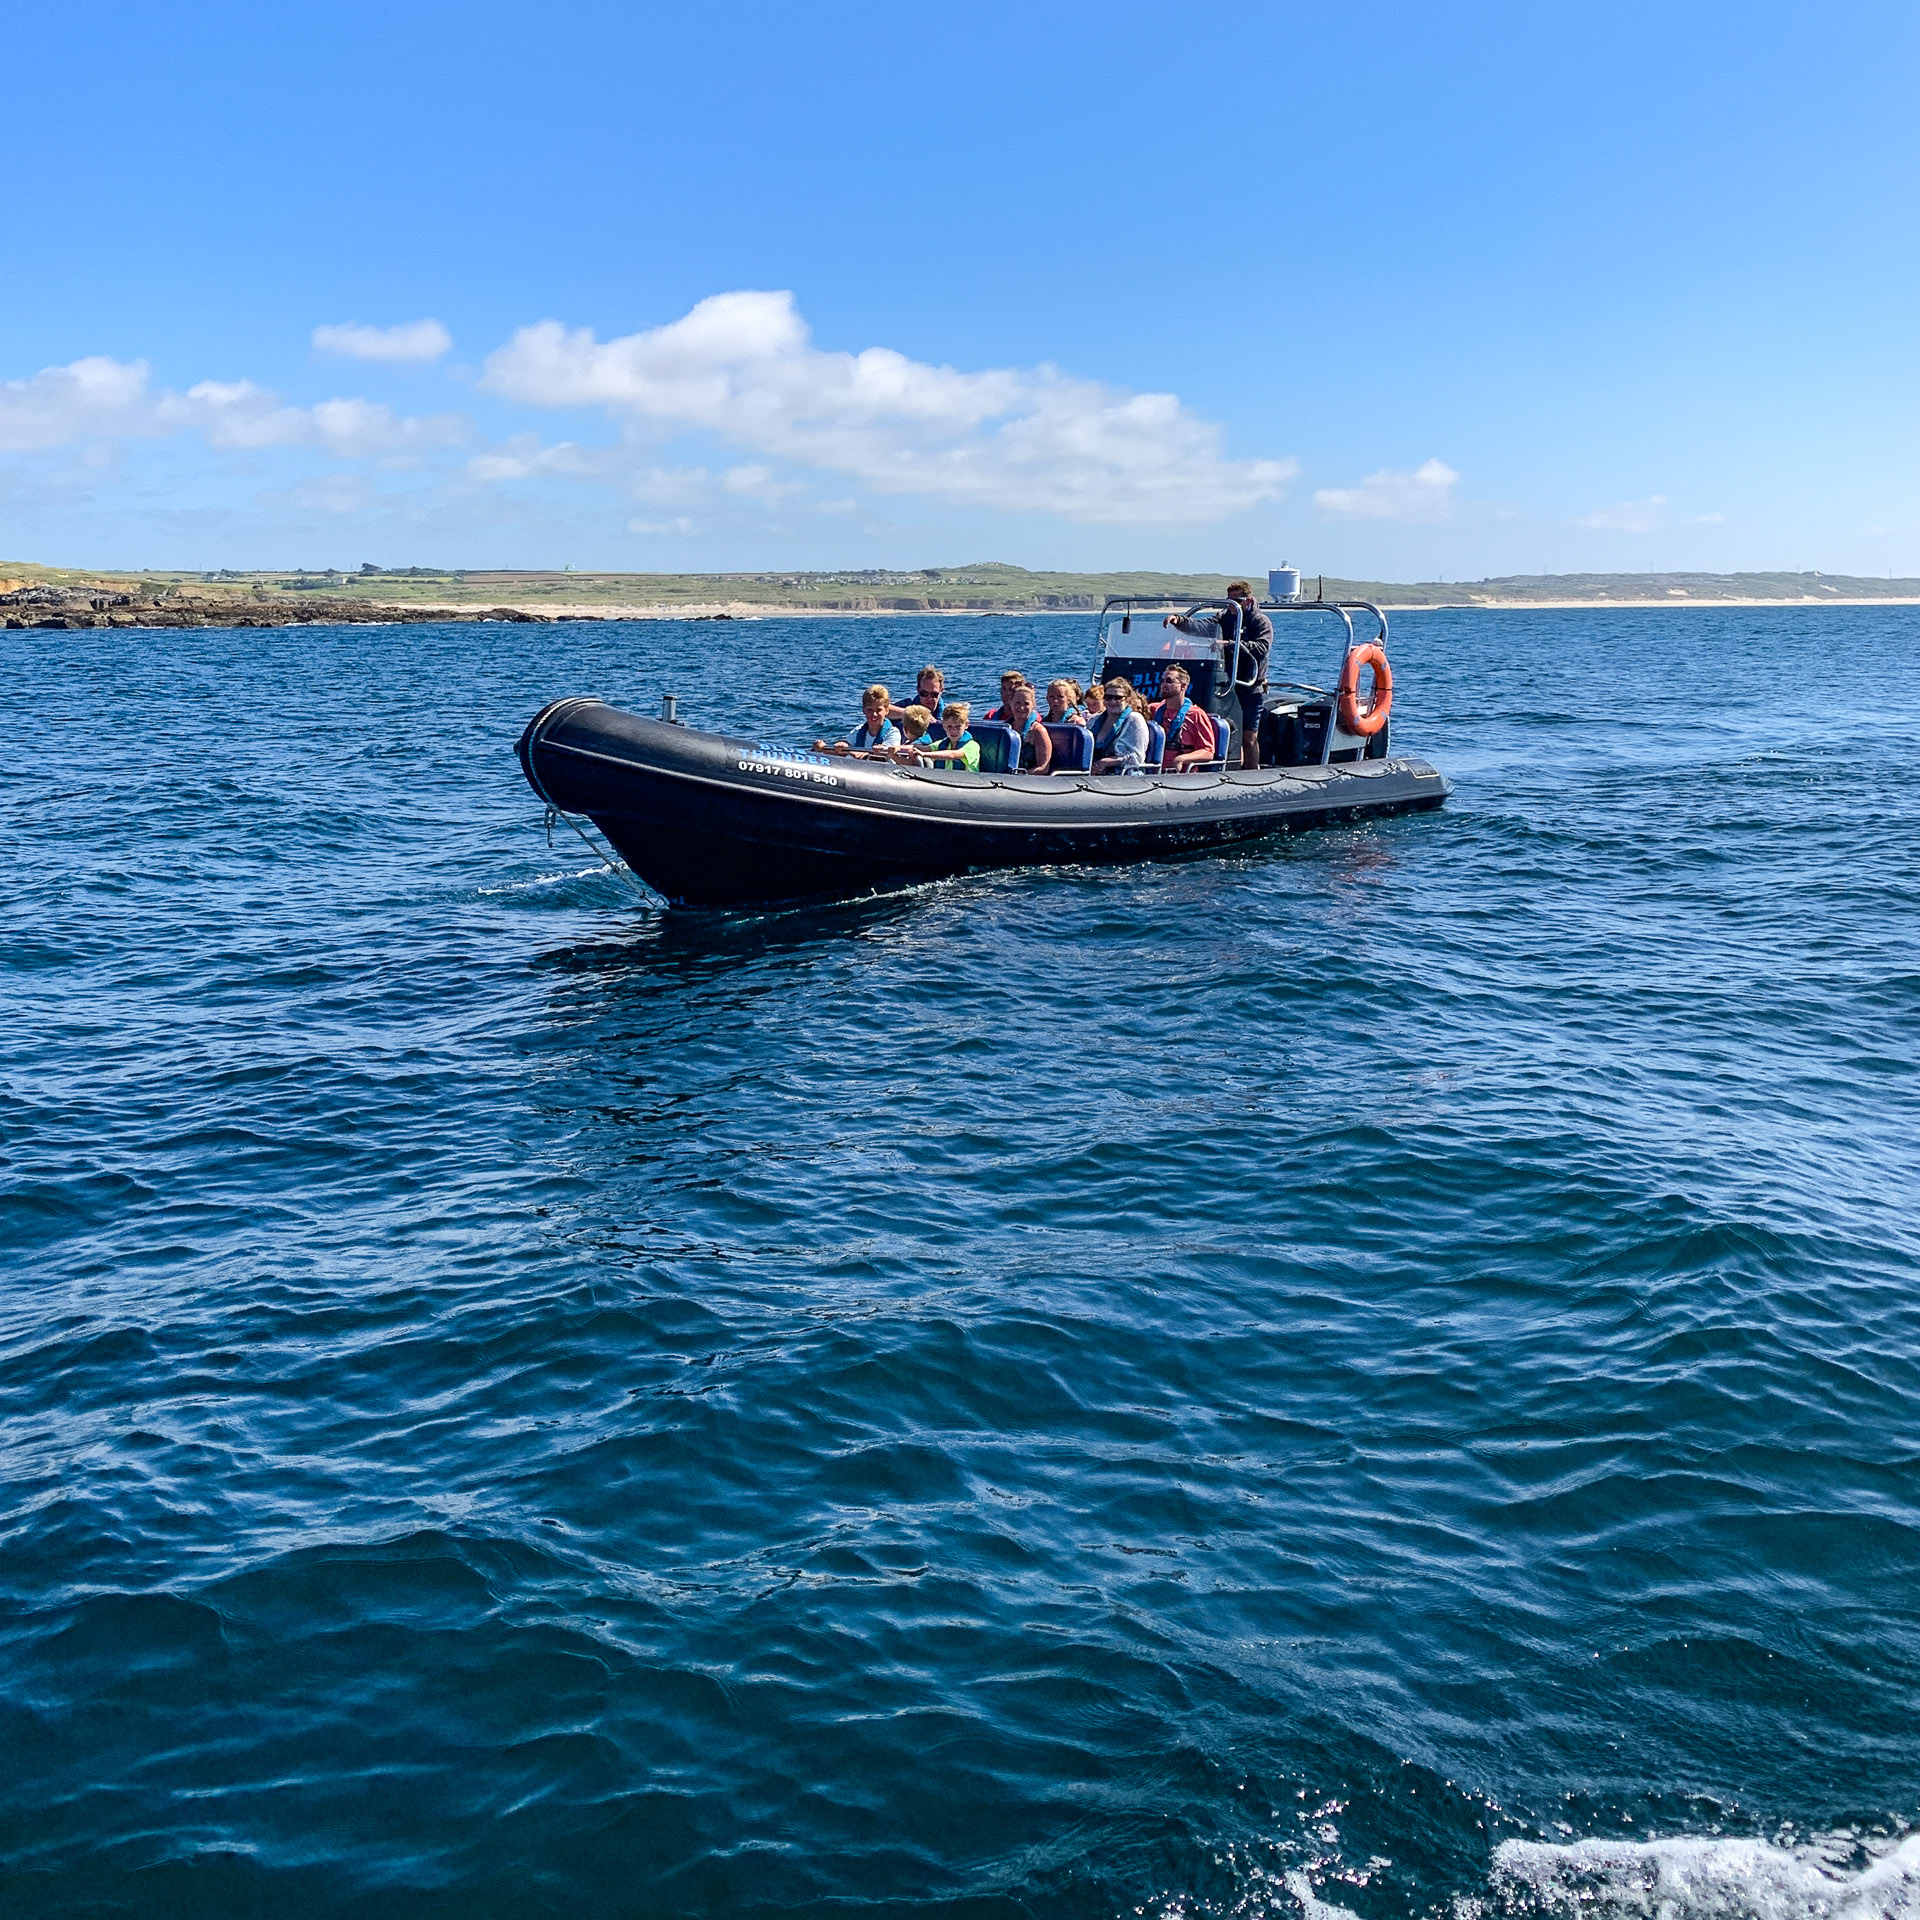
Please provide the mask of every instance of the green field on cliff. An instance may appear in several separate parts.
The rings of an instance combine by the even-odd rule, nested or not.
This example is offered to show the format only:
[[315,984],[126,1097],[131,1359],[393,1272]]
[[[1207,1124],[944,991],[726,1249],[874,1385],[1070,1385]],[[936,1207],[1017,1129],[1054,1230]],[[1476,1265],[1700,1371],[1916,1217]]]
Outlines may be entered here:
[[[217,572],[67,569],[0,561],[0,583],[73,586],[98,583],[205,604],[281,598],[371,600],[400,606],[518,606],[557,614],[573,609],[628,609],[641,613],[724,607],[790,611],[1042,612],[1095,609],[1111,594],[1178,601],[1219,598],[1231,576],[1224,574],[1035,572],[1000,562],[911,570],[670,574],[516,570],[462,570],[427,567]],[[1760,603],[1920,599],[1920,580],[1781,571],[1722,574],[1695,572],[1502,576],[1471,581],[1386,582],[1324,577],[1328,597],[1371,600],[1388,607],[1716,600]],[[1309,574],[1303,584],[1310,593],[1321,583]],[[1264,586],[1263,570],[1246,576]]]

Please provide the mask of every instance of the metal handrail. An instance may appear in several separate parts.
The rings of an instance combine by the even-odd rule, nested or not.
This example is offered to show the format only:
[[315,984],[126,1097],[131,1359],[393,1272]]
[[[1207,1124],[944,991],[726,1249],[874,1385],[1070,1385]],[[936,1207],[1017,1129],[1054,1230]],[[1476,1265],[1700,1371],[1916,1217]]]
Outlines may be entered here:
[[[1202,613],[1223,611],[1229,603],[1225,599],[1191,601],[1183,597],[1160,595],[1108,595],[1102,605],[1097,622],[1097,644],[1103,656],[1107,649],[1107,629],[1114,608],[1124,609],[1123,620],[1129,628],[1133,612],[1184,608],[1186,618]],[[1363,600],[1331,601],[1322,599],[1281,601],[1269,598],[1255,602],[1259,609],[1268,613],[1327,612],[1338,615],[1346,628],[1349,648],[1355,644],[1352,613],[1362,610],[1372,615],[1378,628],[1374,639],[1384,647],[1388,633],[1387,616],[1377,604]]]
[[[1352,614],[1361,610],[1372,615],[1376,623],[1375,642],[1385,648],[1388,635],[1388,618],[1378,604],[1363,600],[1330,601],[1317,596],[1310,600],[1256,600],[1256,606],[1269,613],[1326,612],[1338,616],[1346,630],[1346,646],[1341,660],[1344,675],[1346,655],[1357,645]],[[1108,653],[1108,626],[1113,609],[1123,608],[1123,631],[1130,631],[1132,612],[1184,607],[1189,618],[1201,613],[1223,611],[1229,603],[1226,599],[1193,601],[1166,595],[1108,595],[1103,603],[1096,628],[1099,659],[1104,661]],[[1330,713],[1322,744],[1320,764],[1326,764],[1333,744],[1334,718]],[[1331,702],[1336,696],[1309,683],[1279,682],[1283,686],[1299,688]],[[1240,649],[1237,631],[1229,685],[1239,688]]]

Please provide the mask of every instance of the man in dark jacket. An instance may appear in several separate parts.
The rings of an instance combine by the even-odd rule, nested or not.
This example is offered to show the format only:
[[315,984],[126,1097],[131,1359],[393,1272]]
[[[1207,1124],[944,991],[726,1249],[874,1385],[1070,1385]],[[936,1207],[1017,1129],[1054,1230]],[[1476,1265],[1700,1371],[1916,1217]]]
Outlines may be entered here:
[[1267,693],[1267,662],[1273,638],[1272,619],[1257,607],[1248,582],[1238,579],[1227,590],[1227,604],[1217,616],[1168,616],[1165,625],[1196,635],[1220,638],[1224,673],[1233,678],[1241,709],[1241,748],[1243,768],[1259,767],[1259,730]]

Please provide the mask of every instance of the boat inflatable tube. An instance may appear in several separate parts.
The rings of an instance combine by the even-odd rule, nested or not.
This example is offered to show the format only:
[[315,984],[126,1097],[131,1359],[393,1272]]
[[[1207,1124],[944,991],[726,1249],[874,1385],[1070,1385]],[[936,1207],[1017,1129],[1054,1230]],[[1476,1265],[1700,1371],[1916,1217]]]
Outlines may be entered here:
[[[1392,674],[1385,650],[1374,641],[1348,649],[1338,686],[1338,722],[1343,731],[1358,737],[1371,738],[1386,725],[1392,702]],[[1373,667],[1375,676],[1371,698],[1365,710],[1361,706],[1359,696],[1359,677],[1361,669],[1369,665]]]
[[1355,763],[1149,776],[983,774],[818,755],[637,716],[592,698],[555,701],[534,718],[517,744],[523,770],[535,793],[551,807],[590,818],[634,872],[672,903],[706,906],[750,906],[853,893],[982,868],[1125,861],[1198,853],[1274,834],[1438,807],[1450,789],[1438,772],[1421,760],[1386,758]]

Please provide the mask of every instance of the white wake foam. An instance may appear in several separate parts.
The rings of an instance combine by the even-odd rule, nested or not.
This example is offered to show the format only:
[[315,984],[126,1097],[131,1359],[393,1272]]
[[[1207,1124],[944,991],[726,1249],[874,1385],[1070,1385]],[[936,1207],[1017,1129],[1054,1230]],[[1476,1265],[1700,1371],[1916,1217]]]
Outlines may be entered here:
[[1498,1907],[1587,1917],[1591,1920],[1699,1920],[1920,1920],[1920,1833],[1892,1842],[1833,1836],[1795,1849],[1747,1838],[1675,1838],[1643,1842],[1587,1840],[1561,1844],[1507,1841],[1495,1848],[1492,1890]]
[[574,870],[538,875],[530,879],[477,888],[475,892],[484,897],[542,888],[568,881],[608,873],[613,870],[607,863]]

